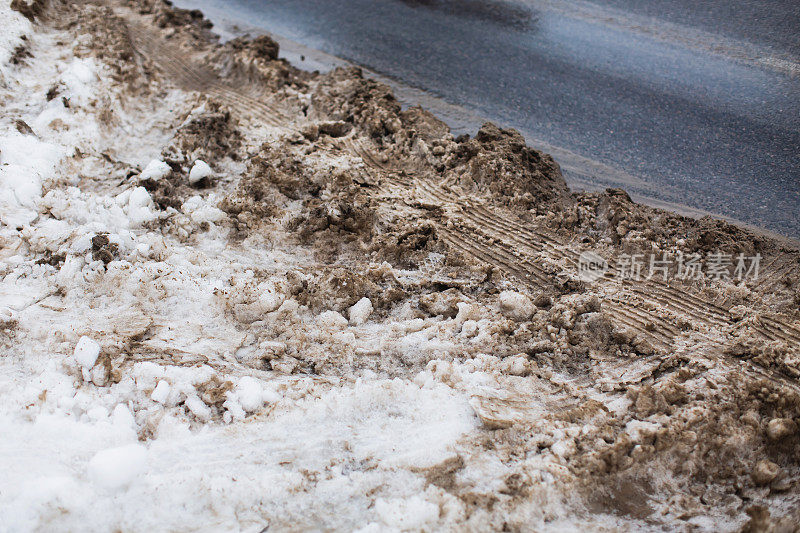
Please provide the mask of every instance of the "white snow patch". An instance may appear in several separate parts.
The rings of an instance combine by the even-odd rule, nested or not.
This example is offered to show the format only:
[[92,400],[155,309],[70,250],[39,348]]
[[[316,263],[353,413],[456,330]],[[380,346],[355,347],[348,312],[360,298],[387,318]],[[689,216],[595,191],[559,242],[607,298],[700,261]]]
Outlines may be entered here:
[[375,511],[387,526],[404,531],[412,530],[417,531],[423,530],[425,526],[435,522],[439,516],[439,508],[435,503],[427,501],[419,496],[415,496],[405,499],[398,498],[388,499],[378,498],[375,503]]
[[0,136],[0,222],[10,227],[24,226],[31,223],[38,215],[37,201],[41,198],[43,181],[51,177],[55,167],[64,154],[63,149],[52,144],[42,142],[32,136],[14,133],[6,136]]
[[153,201],[148,191],[143,187],[136,187],[131,192],[129,197],[126,211],[132,227],[138,226],[156,219],[157,215],[153,209]]
[[97,72],[97,66],[92,58],[74,58],[71,62],[67,64],[61,76],[69,97],[85,104],[97,94],[95,83],[98,79]]
[[117,489],[126,487],[146,471],[147,451],[145,447],[139,444],[130,444],[123,446],[104,450],[97,453],[88,464],[88,472],[91,479],[100,486],[107,489]]

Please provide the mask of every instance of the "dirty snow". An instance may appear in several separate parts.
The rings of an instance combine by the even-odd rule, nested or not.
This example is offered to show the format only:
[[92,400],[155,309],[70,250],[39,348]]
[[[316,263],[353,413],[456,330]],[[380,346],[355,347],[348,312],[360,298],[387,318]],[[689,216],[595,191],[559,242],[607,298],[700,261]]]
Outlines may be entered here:
[[[235,355],[245,341],[217,294],[267,264],[275,272],[295,267],[298,258],[279,250],[230,246],[226,219],[213,193],[189,197],[176,214],[179,225],[174,234],[161,231],[159,214],[147,189],[125,181],[101,153],[144,166],[141,179],[162,180],[172,171],[164,161],[153,158],[166,136],[134,109],[115,111],[148,144],[109,136],[95,114],[100,95],[116,94],[106,68],[90,58],[76,58],[55,42],[69,37],[55,32],[31,33],[30,25],[2,5],[5,30],[0,45],[5,60],[23,32],[31,36],[35,62],[12,71],[3,62],[5,115],[0,125],[0,280],[3,320],[16,323],[0,362],[0,433],[2,437],[0,497],[4,530],[129,530],[264,527],[264,516],[272,515],[275,526],[302,523],[355,528],[372,523],[404,528],[397,509],[424,509],[413,525],[436,524],[443,493],[424,489],[423,478],[408,469],[426,467],[449,456],[461,437],[479,424],[464,394],[441,385],[378,378],[358,379],[337,386],[324,380],[253,371],[239,365]],[[237,303],[235,313],[262,317],[281,308],[297,314],[273,281],[255,286],[252,300]],[[350,309],[350,321],[333,310],[307,321],[323,335],[364,324],[373,309],[367,298]],[[148,353],[162,353],[164,360],[133,362],[119,376],[113,368],[120,353],[146,333]],[[214,175],[208,163],[198,160],[192,166],[188,181],[196,182]],[[210,405],[206,385],[214,380],[234,382]],[[185,96],[172,92],[157,113],[169,116],[170,105],[181,105]],[[30,124],[36,135],[19,134],[11,117]],[[314,516],[319,501],[340,511],[326,516]],[[109,262],[101,260],[96,243],[114,247]],[[370,491],[393,496],[374,507]],[[44,95],[55,84],[63,97],[48,101]],[[36,262],[44,254],[57,258],[52,265]],[[308,471],[319,477],[309,486]]]
[[[77,18],[62,29],[32,25],[0,0],[0,108],[0,396],[0,531],[292,530],[415,531],[466,530],[657,530],[665,523],[703,530],[736,530],[748,520],[742,502],[785,490],[782,467],[773,461],[752,461],[753,488],[692,493],[706,464],[692,454],[704,435],[732,444],[701,423],[722,416],[720,399],[697,406],[706,394],[725,394],[739,383],[700,355],[683,367],[676,354],[658,366],[631,348],[631,336],[611,326],[596,301],[579,292],[542,300],[494,273],[459,262],[433,251],[411,269],[368,258],[353,244],[359,258],[345,267],[319,257],[337,242],[313,246],[296,237],[298,224],[341,223],[349,197],[336,205],[334,182],[350,173],[365,181],[364,162],[344,152],[334,136],[309,145],[298,132],[242,120],[236,157],[211,157],[209,130],[201,131],[201,148],[180,148],[180,135],[225,116],[207,95],[182,90],[147,65],[140,74],[148,86],[131,89],[115,78],[114,66],[91,38],[110,34],[83,27]],[[304,201],[276,194],[274,185],[252,194],[276,201],[250,219],[232,213],[229,203],[249,177],[247,164],[271,153],[313,185],[313,217]],[[795,420],[750,411],[741,420],[764,431],[777,449],[798,433]],[[314,99],[300,84],[281,93],[300,108]],[[18,66],[8,63],[24,34],[30,57]],[[591,369],[636,357],[636,363],[593,374]],[[164,40],[186,37],[185,27],[163,30]],[[793,503],[789,496],[772,500],[778,515]],[[664,441],[683,452],[654,455]],[[376,216],[401,217],[383,205]],[[390,289],[367,290],[376,278]],[[579,363],[569,350],[585,345]],[[115,5],[125,17],[145,16]],[[397,132],[402,125],[394,118],[385,128]],[[80,4],[78,18],[97,6]],[[665,373],[652,387],[645,379]],[[598,374],[608,381],[586,384]],[[417,138],[413,149],[428,150]]]

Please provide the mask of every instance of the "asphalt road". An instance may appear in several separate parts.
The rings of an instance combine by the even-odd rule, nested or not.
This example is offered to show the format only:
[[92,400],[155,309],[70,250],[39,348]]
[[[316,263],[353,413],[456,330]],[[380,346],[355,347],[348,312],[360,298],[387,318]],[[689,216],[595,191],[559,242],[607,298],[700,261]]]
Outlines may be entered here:
[[798,239],[800,235],[800,3],[795,0],[711,0],[703,3],[692,0],[600,0],[589,2],[553,0],[510,1],[489,0],[179,0],[178,5],[203,9],[216,23],[262,29],[350,61],[427,92],[477,115],[521,130],[531,143],[555,154],[574,186],[589,188],[621,185],[634,194],[727,216]]

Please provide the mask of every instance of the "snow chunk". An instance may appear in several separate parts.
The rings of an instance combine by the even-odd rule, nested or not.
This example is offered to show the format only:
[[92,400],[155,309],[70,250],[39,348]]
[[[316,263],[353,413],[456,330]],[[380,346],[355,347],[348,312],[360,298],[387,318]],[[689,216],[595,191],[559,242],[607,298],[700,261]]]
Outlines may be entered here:
[[479,332],[479,325],[477,321],[473,320],[466,320],[463,324],[461,329],[461,333],[467,337],[475,337]]
[[567,458],[573,455],[576,450],[576,446],[573,439],[569,438],[565,438],[560,440],[556,442],[551,446],[551,450],[554,455],[558,457]]
[[185,401],[185,405],[194,416],[199,420],[204,422],[210,420],[212,416],[212,411],[198,396],[190,396]]
[[210,177],[214,175],[214,173],[210,166],[205,162],[201,160],[197,160],[190,171],[189,176],[189,184],[195,184],[204,179]]
[[154,389],[157,385],[157,381],[165,375],[164,367],[155,363],[149,361],[145,361],[134,364],[131,374],[135,381],[136,386],[139,390],[150,389]]
[[458,310],[455,320],[456,324],[462,324],[469,320],[473,320],[477,319],[479,314],[477,306],[464,302],[458,302],[456,306]]
[[140,175],[140,179],[147,180],[147,179],[157,181],[169,175],[171,171],[171,167],[166,163],[160,160],[154,160],[156,159],[150,161]]
[[132,481],[146,470],[147,454],[146,448],[139,444],[131,444],[125,446],[103,450],[97,453],[89,462],[88,471],[90,478],[99,485],[108,489],[116,489],[128,486]]
[[0,321],[4,321],[9,322],[13,321],[17,319],[17,314],[12,308],[4,306],[0,306]]
[[218,208],[214,206],[199,196],[195,195],[182,204],[181,209],[184,213],[188,214],[195,223],[200,224],[204,222],[213,223],[221,222],[227,218],[227,214]]
[[129,209],[134,209],[149,206],[152,202],[149,192],[143,187],[137,187],[132,190],[128,199],[128,205]]
[[240,404],[236,396],[237,395],[229,395],[223,404],[225,411],[223,414],[223,422],[230,423],[235,420],[243,420],[247,414]]
[[528,297],[516,291],[504,291],[499,294],[500,308],[504,315],[515,320],[520,321],[528,320],[533,314],[535,310],[534,305]]
[[153,220],[158,217],[151,208],[153,205],[152,199],[148,191],[143,187],[136,187],[131,192],[128,198],[127,213],[131,226],[137,226]]
[[150,396],[152,400],[158,403],[163,404],[165,403],[169,395],[170,391],[170,387],[168,383],[164,380],[160,380]]
[[358,326],[366,322],[366,321],[373,310],[373,305],[369,298],[364,297],[355,304],[349,309],[350,324]]
[[256,411],[262,407],[264,403],[264,395],[261,382],[253,377],[246,376],[240,379],[236,388],[236,393],[239,403],[244,410],[249,413]]
[[80,273],[85,263],[83,257],[69,255],[56,276],[56,282],[61,287],[67,287]]
[[317,318],[317,321],[322,327],[336,329],[340,329],[347,326],[348,322],[341,314],[333,310],[329,310],[320,314]]
[[254,303],[258,310],[263,313],[269,313],[278,309],[284,303],[284,297],[275,286],[275,284],[267,283],[259,285],[260,294]]
[[93,367],[99,355],[101,348],[97,342],[87,336],[83,336],[79,340],[75,347],[74,354],[75,359],[81,367],[89,369],[89,368]]
[[250,302],[242,303],[238,303],[234,305],[234,313],[238,321],[247,323],[251,323],[257,320],[262,320],[266,314],[270,313],[279,309],[284,302],[285,297],[274,283],[270,282],[264,282],[255,287],[244,296]]
[[109,415],[108,411],[105,407],[101,406],[96,406],[87,410],[86,413],[89,419],[95,422],[106,419]]

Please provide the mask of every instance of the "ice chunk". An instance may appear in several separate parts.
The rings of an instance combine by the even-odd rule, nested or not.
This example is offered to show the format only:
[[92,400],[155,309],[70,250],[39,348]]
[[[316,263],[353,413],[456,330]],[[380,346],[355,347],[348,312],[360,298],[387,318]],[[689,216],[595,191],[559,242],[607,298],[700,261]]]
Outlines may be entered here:
[[373,310],[373,305],[369,298],[364,297],[351,307],[349,311],[350,324],[355,325],[361,325],[366,321]]
[[83,336],[79,340],[74,349],[74,357],[78,364],[87,369],[93,367],[99,355],[101,348],[97,342],[87,336]]
[[131,225],[136,226],[155,219],[157,216],[151,208],[153,204],[152,199],[148,191],[143,187],[137,187],[132,190],[128,199],[127,214],[130,220]]
[[170,388],[169,384],[164,380],[160,380],[150,396],[152,400],[161,404],[164,404],[169,396]]
[[264,396],[260,380],[247,376],[240,379],[236,388],[236,394],[242,408],[248,413],[256,411],[262,407],[264,403]]
[[515,320],[520,321],[528,320],[533,314],[535,310],[534,305],[528,297],[516,291],[502,291],[499,296],[500,307],[503,314]]
[[263,284],[258,287],[261,291],[255,303],[257,310],[262,313],[267,313],[272,312],[278,309],[284,301],[284,297],[273,284]]
[[197,160],[190,171],[189,176],[189,183],[194,184],[206,178],[210,177],[214,175],[214,173],[210,166],[205,162],[201,160]]
[[199,420],[204,422],[210,420],[212,415],[211,409],[197,396],[191,396],[186,399],[185,404],[191,413]]
[[317,318],[317,320],[320,325],[324,327],[337,329],[344,328],[349,322],[338,312],[330,310],[322,313]]
[[149,206],[152,202],[149,192],[143,187],[137,187],[132,190],[130,195],[128,199],[128,205],[129,209],[133,209],[138,208]]
[[477,321],[473,320],[466,320],[463,324],[461,330],[462,334],[468,337],[472,337],[476,336],[479,332],[479,325]]
[[171,171],[171,167],[166,163],[160,160],[151,160],[140,175],[140,179],[147,180],[147,179],[157,181],[167,176]]
[[99,485],[108,489],[116,489],[128,486],[134,479],[145,471],[147,458],[147,449],[139,444],[131,444],[125,446],[103,450],[97,453],[89,462],[88,471],[90,478]]

